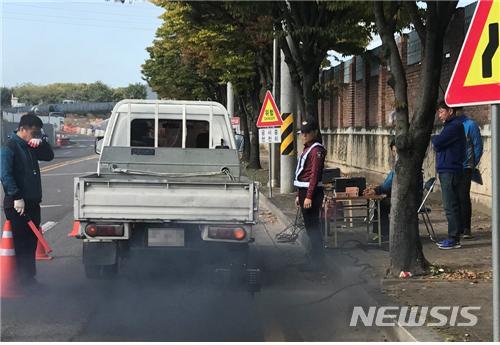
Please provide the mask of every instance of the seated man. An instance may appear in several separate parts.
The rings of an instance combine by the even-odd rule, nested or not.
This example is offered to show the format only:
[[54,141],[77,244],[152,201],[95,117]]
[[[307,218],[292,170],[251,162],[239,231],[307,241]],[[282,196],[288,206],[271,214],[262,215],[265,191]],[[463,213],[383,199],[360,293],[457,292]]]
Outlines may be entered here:
[[[388,241],[389,237],[389,216],[391,205],[391,195],[392,185],[394,174],[394,169],[395,163],[397,159],[397,151],[394,139],[390,142],[391,156],[391,169],[383,183],[375,187],[368,187],[362,194],[366,196],[380,195],[385,194],[387,197],[380,201],[380,215],[381,231],[382,241]],[[378,241],[378,224],[373,222],[373,231],[376,235],[373,239],[374,241]],[[375,220],[377,215],[375,214]]]

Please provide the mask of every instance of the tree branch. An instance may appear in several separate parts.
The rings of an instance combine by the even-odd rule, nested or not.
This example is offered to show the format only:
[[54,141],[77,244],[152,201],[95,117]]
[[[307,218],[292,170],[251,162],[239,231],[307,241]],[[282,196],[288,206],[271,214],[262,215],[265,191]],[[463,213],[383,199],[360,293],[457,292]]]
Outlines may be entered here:
[[405,1],[404,4],[408,11],[409,12],[412,23],[414,26],[423,47],[425,50],[426,33],[425,26],[418,12],[418,8],[416,4],[416,2],[410,1]]
[[399,150],[406,148],[408,144],[409,118],[408,112],[407,85],[406,76],[397,44],[394,37],[394,16],[397,10],[397,5],[395,8],[392,2],[390,5],[389,20],[384,13],[384,3],[380,1],[375,1],[373,5],[377,28],[384,46],[386,46],[390,53],[390,73],[394,83],[390,86],[393,88],[395,97],[396,125],[396,144]]

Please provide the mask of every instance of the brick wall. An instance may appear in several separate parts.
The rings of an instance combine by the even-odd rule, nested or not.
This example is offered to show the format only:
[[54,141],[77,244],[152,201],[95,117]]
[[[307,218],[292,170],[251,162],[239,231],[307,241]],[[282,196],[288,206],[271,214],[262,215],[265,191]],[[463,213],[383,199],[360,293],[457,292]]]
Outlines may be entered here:
[[[328,71],[329,86],[324,94],[329,95],[319,101],[320,120],[323,129],[346,128],[352,127],[360,128],[392,127],[391,114],[394,109],[394,94],[392,88],[387,84],[390,74],[385,67],[379,66],[377,74],[373,72],[377,68],[371,68],[365,63],[361,64],[358,60],[362,58],[357,56],[339,66],[341,76],[335,80],[332,70]],[[464,40],[466,28],[464,10],[460,9],[450,24],[445,39],[443,57],[443,64],[441,76],[439,98],[443,100],[445,91],[450,79]],[[408,85],[408,98],[410,114],[410,119],[421,91],[420,82],[421,59],[423,52],[422,48],[419,56],[415,34],[411,33],[400,38],[398,45],[406,73]],[[490,105],[465,107],[464,111],[481,125],[490,124]],[[344,73],[348,73],[348,78],[344,78]]]

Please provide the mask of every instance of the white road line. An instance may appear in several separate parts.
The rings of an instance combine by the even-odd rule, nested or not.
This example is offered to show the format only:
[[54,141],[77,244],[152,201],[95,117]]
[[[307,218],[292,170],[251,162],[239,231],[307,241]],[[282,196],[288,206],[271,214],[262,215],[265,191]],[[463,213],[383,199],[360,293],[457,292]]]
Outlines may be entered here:
[[44,223],[41,228],[42,228],[42,233],[44,233],[48,231],[57,225],[57,222],[51,221],[47,221],[49,222]]
[[39,207],[44,208],[51,208],[64,206],[62,205],[42,205]]

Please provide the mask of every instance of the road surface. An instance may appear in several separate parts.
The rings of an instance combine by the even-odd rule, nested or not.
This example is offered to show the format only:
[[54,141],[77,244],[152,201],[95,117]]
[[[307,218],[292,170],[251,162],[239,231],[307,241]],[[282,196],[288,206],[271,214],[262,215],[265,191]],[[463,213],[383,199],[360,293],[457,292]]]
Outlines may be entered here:
[[262,270],[262,289],[252,296],[243,286],[222,286],[213,282],[211,278],[197,270],[188,274],[180,274],[174,270],[163,269],[161,261],[149,274],[125,269],[116,280],[91,281],[85,278],[82,262],[82,241],[66,236],[71,231],[73,220],[73,177],[96,171],[97,156],[93,152],[93,138],[78,136],[72,138],[72,146],[56,150],[56,159],[41,165],[44,196],[42,204],[42,222],[47,240],[53,249],[52,261],[37,261],[39,288],[26,291],[22,298],[2,300],[1,317],[1,341],[368,341],[386,341],[384,333],[378,328],[349,327],[353,305],[373,305],[367,293],[369,282],[364,267],[358,267],[353,260],[339,252],[327,253],[336,256],[334,265],[325,273],[300,272],[298,265],[304,262],[302,247],[296,244],[277,244],[273,236],[282,229],[271,217],[261,217],[261,221],[255,228],[256,242],[252,249]]

